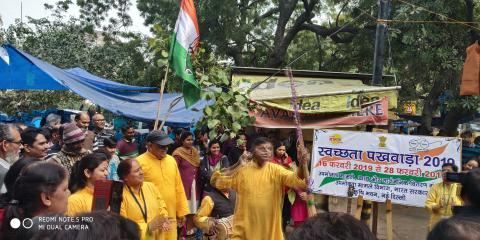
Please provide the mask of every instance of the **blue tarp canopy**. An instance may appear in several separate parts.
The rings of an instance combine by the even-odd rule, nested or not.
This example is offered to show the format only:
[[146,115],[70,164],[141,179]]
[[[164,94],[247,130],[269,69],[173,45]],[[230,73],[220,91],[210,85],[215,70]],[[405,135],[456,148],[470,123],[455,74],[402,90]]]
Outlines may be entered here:
[[[94,75],[80,68],[76,68],[65,70],[57,67],[21,51],[10,45],[3,45],[0,49],[0,89],[23,90],[70,90],[115,114],[142,121],[150,121],[156,119],[156,111],[160,93],[147,93],[139,91],[154,90],[157,88],[131,86],[108,80]],[[185,108],[184,101],[180,101],[172,110],[167,120],[167,124],[178,126],[187,126],[197,121],[201,118],[202,114],[201,110],[207,105],[207,101],[201,100],[194,105],[189,109]],[[173,93],[166,93],[161,107],[160,118],[163,120],[172,101],[181,96],[181,94]]]

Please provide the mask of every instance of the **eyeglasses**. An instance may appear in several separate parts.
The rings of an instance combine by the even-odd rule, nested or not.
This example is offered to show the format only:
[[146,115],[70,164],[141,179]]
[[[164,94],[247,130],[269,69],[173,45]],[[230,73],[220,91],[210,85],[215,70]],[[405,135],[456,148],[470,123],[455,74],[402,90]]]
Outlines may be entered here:
[[98,120],[94,120],[94,122],[105,122],[105,119],[96,119]]
[[16,144],[22,145],[23,143],[23,141],[22,140],[16,141],[9,140],[5,140],[5,141]]
[[161,145],[155,144],[159,149],[163,150],[167,150],[168,148],[169,147],[165,145]]

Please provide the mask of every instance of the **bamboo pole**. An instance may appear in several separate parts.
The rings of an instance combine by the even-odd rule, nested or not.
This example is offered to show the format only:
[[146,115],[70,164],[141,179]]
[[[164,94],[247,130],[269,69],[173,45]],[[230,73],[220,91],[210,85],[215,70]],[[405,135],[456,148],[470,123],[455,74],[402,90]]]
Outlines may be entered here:
[[159,102],[157,106],[157,113],[154,126],[154,130],[157,130],[158,125],[160,117],[160,110],[163,100],[163,96],[165,88],[166,83],[168,78],[169,64],[168,62],[167,65],[164,78],[161,83],[160,93],[160,97]]
[[363,206],[363,197],[362,195],[358,195],[357,200],[356,208],[354,216],[356,219],[360,220],[361,216],[361,214]]
[[392,203],[390,199],[387,199],[386,202],[386,220],[387,238],[385,239],[389,240],[393,240],[393,222]]
[[361,214],[361,216],[360,220],[366,224],[368,226],[370,226],[371,222],[372,206],[372,201],[368,200],[364,200],[363,204],[363,208]]

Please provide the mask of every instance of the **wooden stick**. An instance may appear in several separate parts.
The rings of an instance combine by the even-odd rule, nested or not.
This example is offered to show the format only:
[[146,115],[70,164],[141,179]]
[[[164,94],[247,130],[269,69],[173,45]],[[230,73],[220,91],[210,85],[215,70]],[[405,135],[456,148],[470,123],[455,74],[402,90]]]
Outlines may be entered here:
[[181,96],[179,97],[178,97],[171,102],[166,115],[162,121],[161,125],[160,125],[159,129],[162,129],[169,116],[171,115],[173,107],[177,105],[183,97]]
[[347,212],[350,216],[351,214],[351,209],[352,199],[355,189],[353,185],[349,185],[347,193],[348,198],[347,203]]
[[154,130],[157,130],[158,125],[160,117],[160,110],[163,100],[163,96],[166,83],[168,78],[167,79],[169,68],[169,63],[167,63],[167,66],[164,78],[161,83],[160,96],[159,102],[157,106],[157,113],[154,126]]
[[363,197],[362,195],[358,195],[357,199],[357,203],[355,212],[354,217],[359,220],[360,220],[361,216],[361,214],[363,206]]
[[393,240],[393,228],[392,211],[392,203],[390,199],[387,199],[386,202],[386,220],[387,238],[385,239],[389,240]]
[[372,207],[372,201],[370,200],[364,200],[363,205],[362,211],[360,219],[363,222],[368,226],[370,227],[371,223]]
[[[308,151],[306,151],[300,121],[301,123],[299,111],[297,103],[297,98],[296,85],[291,68],[288,68],[285,72],[290,81],[291,93],[291,104],[294,111],[294,122],[296,126],[297,146],[297,158],[302,162],[299,164],[304,164],[304,159],[308,158]],[[307,189],[307,204],[308,216],[311,217],[315,216],[318,213],[315,206],[314,197],[310,190],[311,189]],[[304,173],[304,177],[308,184],[310,180],[309,179],[308,163],[303,167]],[[309,186],[306,187],[309,188]]]
[[372,233],[376,236],[377,236],[378,224],[378,206],[379,208],[378,202],[374,201],[372,205],[372,218],[373,216],[372,223]]

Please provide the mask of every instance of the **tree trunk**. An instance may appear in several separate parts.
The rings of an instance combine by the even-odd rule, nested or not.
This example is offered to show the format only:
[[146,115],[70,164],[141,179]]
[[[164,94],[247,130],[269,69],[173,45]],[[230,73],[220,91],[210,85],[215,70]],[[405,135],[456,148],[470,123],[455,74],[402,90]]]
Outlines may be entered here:
[[[473,0],[465,0],[466,6],[466,21],[469,22],[475,22],[474,13],[474,5]],[[470,28],[470,31],[471,43],[473,43],[476,41],[480,41],[480,37],[474,28]],[[471,23],[468,25],[475,26],[478,24]]]
[[432,122],[433,114],[439,106],[439,98],[444,88],[445,79],[441,78],[437,78],[434,83],[430,92],[425,99],[422,114],[422,125],[418,128],[418,133],[422,135],[431,135],[433,130],[432,129]]
[[458,136],[457,129],[459,122],[460,117],[461,115],[461,111],[458,111],[458,109],[453,109],[447,113],[444,120],[443,129],[445,133],[445,136],[454,137]]

